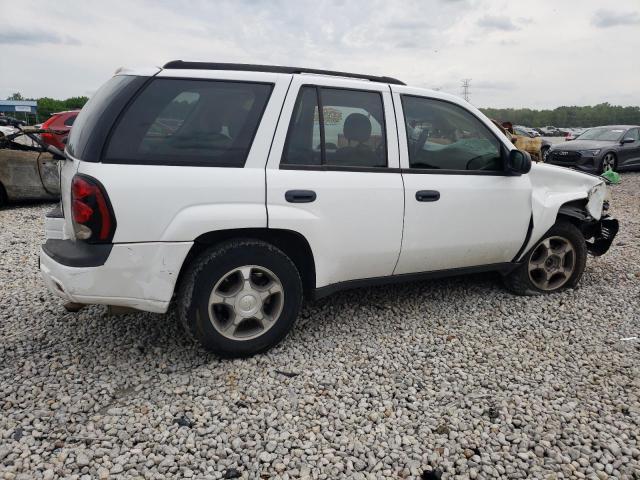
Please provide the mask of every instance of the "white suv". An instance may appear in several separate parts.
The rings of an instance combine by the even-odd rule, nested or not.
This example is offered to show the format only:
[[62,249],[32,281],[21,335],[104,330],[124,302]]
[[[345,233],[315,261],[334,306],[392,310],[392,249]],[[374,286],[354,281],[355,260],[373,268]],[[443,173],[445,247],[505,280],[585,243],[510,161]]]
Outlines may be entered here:
[[303,297],[316,298],[344,288],[482,271],[502,272],[508,288],[519,294],[549,293],[576,286],[584,270],[587,250],[599,256],[608,249],[618,229],[617,221],[607,216],[606,187],[600,178],[558,167],[532,163],[482,113],[461,99],[439,92],[409,87],[396,79],[298,68],[173,61],[159,69],[120,71],[94,95],[74,122],[61,171],[62,213],[47,216],[47,239],[40,256],[40,269],[49,288],[68,301],[84,304],[104,304],[165,313],[173,299],[186,330],[210,350],[224,356],[247,356],[267,349],[283,339],[296,320]]

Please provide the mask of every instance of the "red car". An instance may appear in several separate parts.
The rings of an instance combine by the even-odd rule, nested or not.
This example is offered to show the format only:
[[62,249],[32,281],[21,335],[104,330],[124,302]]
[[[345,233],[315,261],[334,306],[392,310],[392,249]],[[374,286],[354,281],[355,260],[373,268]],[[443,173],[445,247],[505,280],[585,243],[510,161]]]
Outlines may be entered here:
[[73,111],[69,111],[54,113],[47,121],[42,124],[42,128],[56,130],[56,133],[42,133],[41,137],[44,142],[57,148],[63,151],[65,147],[70,130],[80,110],[75,110]]

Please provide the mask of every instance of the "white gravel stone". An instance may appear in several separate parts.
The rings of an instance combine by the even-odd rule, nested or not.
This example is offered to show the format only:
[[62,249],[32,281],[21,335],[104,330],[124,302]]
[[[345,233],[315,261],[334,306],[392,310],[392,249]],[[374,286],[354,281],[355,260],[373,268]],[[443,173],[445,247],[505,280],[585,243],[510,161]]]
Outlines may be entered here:
[[222,361],[186,340],[173,316],[142,313],[107,318],[104,306],[90,306],[73,315],[65,311],[60,300],[46,290],[36,268],[44,215],[53,205],[19,205],[0,210],[0,456],[0,470],[6,479],[59,478],[225,478],[276,478],[335,479],[420,478],[425,470],[442,472],[444,478],[640,478],[640,341],[620,340],[640,335],[640,173],[624,173],[622,184],[612,187],[612,213],[621,220],[621,230],[609,253],[599,258],[589,258],[580,289],[542,297],[515,297],[505,291],[495,275],[481,275],[344,292],[305,306],[291,336],[269,353],[245,360]]

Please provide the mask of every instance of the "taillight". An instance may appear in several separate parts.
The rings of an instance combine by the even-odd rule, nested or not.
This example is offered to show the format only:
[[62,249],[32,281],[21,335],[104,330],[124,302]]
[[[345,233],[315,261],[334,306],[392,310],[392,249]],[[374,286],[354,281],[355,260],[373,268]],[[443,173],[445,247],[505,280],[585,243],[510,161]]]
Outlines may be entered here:
[[86,175],[78,174],[73,177],[71,189],[71,205],[73,224],[76,238],[93,243],[104,243],[112,240],[116,227],[116,222],[111,205],[105,190],[98,180]]

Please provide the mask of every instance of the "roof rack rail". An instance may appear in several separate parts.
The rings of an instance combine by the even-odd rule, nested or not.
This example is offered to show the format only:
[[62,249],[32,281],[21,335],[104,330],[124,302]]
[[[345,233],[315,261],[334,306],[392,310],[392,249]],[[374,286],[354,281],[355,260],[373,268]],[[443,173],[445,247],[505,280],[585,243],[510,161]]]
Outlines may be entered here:
[[227,63],[199,62],[175,60],[167,63],[162,67],[165,69],[189,69],[222,70],[249,71],[276,73],[295,74],[304,73],[335,76],[355,78],[377,82],[401,85],[405,85],[405,83],[395,78],[383,76],[375,76],[326,70],[295,67],[280,66]]

